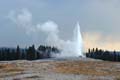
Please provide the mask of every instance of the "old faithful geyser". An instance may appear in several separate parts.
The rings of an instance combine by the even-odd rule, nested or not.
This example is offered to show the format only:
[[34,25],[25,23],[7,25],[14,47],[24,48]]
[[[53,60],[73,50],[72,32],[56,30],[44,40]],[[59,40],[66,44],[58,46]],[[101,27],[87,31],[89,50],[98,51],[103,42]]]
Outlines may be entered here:
[[[77,23],[73,32],[74,34],[72,38],[72,40],[68,40],[66,41],[59,38],[58,38],[56,42],[58,43],[55,43],[60,45],[56,46],[60,49],[61,49],[61,53],[60,54],[56,54],[55,57],[80,57],[78,56],[84,57],[83,52],[82,54],[83,48],[83,46],[82,35],[81,35],[79,23]],[[62,47],[60,46],[62,43]]]
[[77,22],[74,32],[74,53],[78,56],[84,57],[82,56],[84,56],[82,52],[83,50],[83,45],[82,36],[80,30],[80,26],[78,22]]

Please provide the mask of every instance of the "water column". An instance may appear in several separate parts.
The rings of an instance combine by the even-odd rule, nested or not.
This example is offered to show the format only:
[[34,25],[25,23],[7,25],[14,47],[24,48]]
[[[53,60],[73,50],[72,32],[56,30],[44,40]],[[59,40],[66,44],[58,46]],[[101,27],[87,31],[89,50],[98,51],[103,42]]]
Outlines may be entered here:
[[83,42],[81,33],[80,28],[80,26],[78,22],[77,22],[76,26],[74,30],[74,45],[75,53],[79,56],[84,57],[83,52]]

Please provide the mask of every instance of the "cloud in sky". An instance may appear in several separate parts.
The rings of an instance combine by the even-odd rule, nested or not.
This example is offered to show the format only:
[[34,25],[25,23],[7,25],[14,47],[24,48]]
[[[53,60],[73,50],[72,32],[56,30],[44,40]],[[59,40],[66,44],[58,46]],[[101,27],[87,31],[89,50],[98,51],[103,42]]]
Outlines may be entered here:
[[103,37],[105,35],[103,35],[99,33],[93,33],[87,32],[89,33],[84,33],[84,48],[85,46],[84,51],[86,51],[89,47],[90,49],[94,48],[98,48],[106,50],[113,50],[111,51],[116,50],[120,50],[120,46],[119,48],[120,44],[120,41],[115,39],[111,36]]
[[[28,43],[25,45],[32,44],[35,42],[38,44],[44,43],[43,42],[46,36],[38,29],[40,25],[46,25],[47,28],[48,24],[44,22],[51,20],[55,22],[49,22],[50,24],[54,24],[54,26],[59,26],[59,35],[63,40],[71,39],[72,34],[76,21],[79,21],[81,26],[81,30],[87,44],[85,46],[88,44],[91,45],[94,44],[94,46],[103,45],[104,45],[104,47],[112,49],[112,48],[119,49],[119,43],[120,37],[119,39],[120,29],[120,5],[120,1],[118,0],[70,0],[51,1],[49,0],[30,0],[32,1],[26,0],[15,0],[11,1],[5,0],[4,1],[0,1],[0,27],[0,39],[1,37],[0,44],[2,46],[13,46],[17,44],[21,44],[21,46],[24,46],[25,43]],[[15,23],[19,23],[21,25],[16,25],[22,27],[15,27],[17,26],[5,17],[8,15],[8,14]],[[32,36],[28,37],[28,35],[32,32],[34,33],[33,36],[35,37],[29,38]],[[37,37],[38,35],[33,32],[37,31],[38,32],[40,37]],[[37,40],[32,41],[32,38],[35,38]],[[107,45],[111,43],[114,44],[113,46],[109,45]],[[26,35],[26,30],[28,30],[27,34]],[[8,37],[12,37],[13,38],[8,38]],[[92,44],[91,43],[91,41],[93,41]],[[100,47],[102,48],[103,47],[99,46]],[[51,28],[53,31],[52,27]],[[95,40],[90,40],[93,39]]]

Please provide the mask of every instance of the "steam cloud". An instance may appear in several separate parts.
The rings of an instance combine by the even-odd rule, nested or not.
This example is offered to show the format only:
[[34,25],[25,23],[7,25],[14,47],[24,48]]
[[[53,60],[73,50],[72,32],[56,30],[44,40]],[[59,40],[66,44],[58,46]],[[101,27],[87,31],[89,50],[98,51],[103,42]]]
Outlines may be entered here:
[[31,13],[26,9],[22,9],[20,13],[14,12],[16,11],[12,11],[8,14],[10,15],[8,16],[10,20],[14,22],[19,28],[23,28],[28,36],[29,35],[30,35],[34,33],[39,34],[41,32],[45,33],[47,35],[46,42],[45,40],[46,45],[54,46],[60,49],[61,50],[62,50],[61,54],[55,54],[52,56],[57,57],[68,57],[72,56],[70,57],[76,56],[76,57],[80,55],[78,54],[74,54],[76,53],[75,50],[75,44],[74,40],[70,41],[72,40],[66,40],[66,41],[60,38],[59,35],[59,31],[60,33],[58,25],[54,22],[53,21],[49,21],[45,22],[42,24],[35,24],[35,25],[31,22],[33,22],[32,19],[33,21],[32,17],[32,13]]

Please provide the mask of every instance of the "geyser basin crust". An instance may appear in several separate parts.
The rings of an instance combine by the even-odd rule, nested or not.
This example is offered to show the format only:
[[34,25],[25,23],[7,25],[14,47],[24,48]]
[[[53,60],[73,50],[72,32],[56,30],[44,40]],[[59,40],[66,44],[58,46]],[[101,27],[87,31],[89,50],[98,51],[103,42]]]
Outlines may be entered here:
[[[81,60],[77,59],[73,60],[69,59],[65,60],[46,60],[28,61],[24,60],[10,61],[11,62],[4,61],[0,63],[0,69],[1,71],[0,76],[0,80],[66,80],[64,79],[69,80],[118,80],[120,79],[120,75],[119,66],[120,66],[119,62],[113,62],[101,61],[93,60],[85,58],[87,60]],[[82,59],[81,57],[80,59]]]

